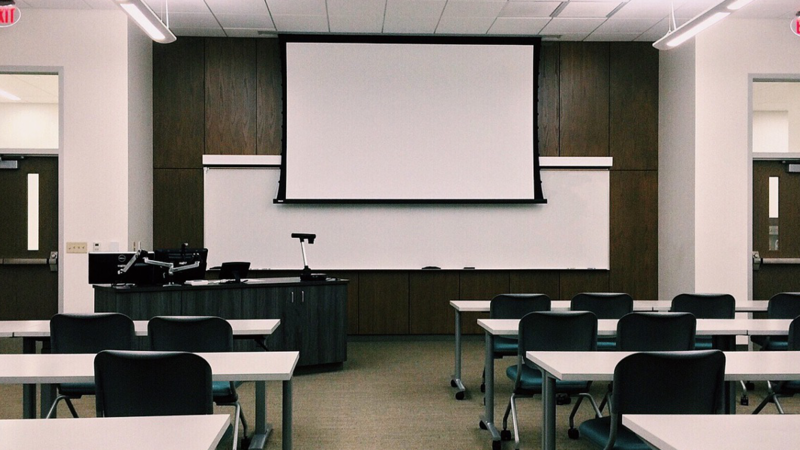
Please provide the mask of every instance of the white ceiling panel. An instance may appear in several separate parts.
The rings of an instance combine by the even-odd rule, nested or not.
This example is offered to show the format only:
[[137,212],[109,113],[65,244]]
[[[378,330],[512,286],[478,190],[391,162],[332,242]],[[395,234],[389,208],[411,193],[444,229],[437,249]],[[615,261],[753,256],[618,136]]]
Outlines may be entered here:
[[635,40],[641,33],[618,33],[606,34],[595,32],[586,37],[583,41],[618,42],[626,42]]
[[0,96],[0,103],[58,103],[59,99],[58,94],[58,75],[38,75],[16,74],[0,74],[0,89],[19,98],[21,100],[13,100]]
[[228,28],[224,30],[227,37],[238,38],[259,38],[274,37],[278,35],[272,29],[273,34],[269,35],[261,34],[265,31],[271,31],[269,30],[250,29],[236,28]]
[[270,11],[273,15],[302,16],[327,16],[327,10],[325,0],[267,0],[267,4]]
[[329,32],[328,18],[325,16],[313,16],[291,15],[277,15],[273,13],[272,17],[276,27],[279,32],[303,32],[324,33]]
[[659,20],[654,18],[648,19],[620,19],[612,18],[607,20],[596,29],[593,34],[605,34],[605,35],[618,33],[626,37],[631,34],[636,34],[638,35],[645,32],[654,26]]
[[386,7],[386,15],[384,20],[383,33],[395,33],[428,34],[434,32],[442,14],[446,1],[420,1],[398,0],[388,0]]
[[329,23],[331,32],[338,33],[381,33],[383,26],[383,15],[373,15],[359,15],[341,16],[329,15]]
[[240,28],[241,29],[275,29],[271,16],[267,15],[245,14],[216,14],[216,18],[222,26],[223,28],[228,29]]
[[199,37],[228,37],[225,33],[221,28],[217,27],[218,28],[170,28],[176,36]]
[[[204,0],[205,2],[215,15],[223,14],[228,15],[238,15],[242,16],[249,15],[269,15],[270,12],[264,0],[239,0],[235,1],[225,0]],[[170,4],[173,2],[170,0]]]
[[[38,9],[92,9],[91,6],[82,0],[26,0],[26,6]],[[20,4],[21,8],[24,5]]]
[[619,6],[622,2],[588,2],[570,1],[561,11],[558,15],[558,18],[604,18],[610,14],[613,10]]
[[445,17],[443,16],[436,30],[436,34],[485,34],[494,21],[494,17]]
[[449,1],[444,8],[443,19],[448,17],[471,18],[489,17],[494,18],[499,14],[505,3],[496,2],[474,1]]
[[562,35],[569,34],[575,34],[590,33],[600,26],[606,19],[585,18],[577,19],[566,19],[558,17],[553,19],[547,24],[542,31],[543,34],[558,34]]
[[499,15],[501,17],[527,18],[536,17],[549,17],[562,2],[556,2],[548,1],[546,2],[509,2],[505,4]]
[[170,29],[177,28],[220,28],[220,25],[214,15],[209,12],[204,14],[198,13],[174,13],[170,12],[169,17]]
[[373,15],[383,16],[386,6],[386,0],[327,0],[327,10],[329,16],[357,16],[364,15],[375,16]]
[[543,28],[551,19],[549,18],[518,18],[498,17],[488,32],[489,34],[508,35],[536,35],[540,33]]
[[173,13],[210,13],[209,8],[203,0],[168,0],[145,0],[148,6],[160,17],[168,11],[170,15]]

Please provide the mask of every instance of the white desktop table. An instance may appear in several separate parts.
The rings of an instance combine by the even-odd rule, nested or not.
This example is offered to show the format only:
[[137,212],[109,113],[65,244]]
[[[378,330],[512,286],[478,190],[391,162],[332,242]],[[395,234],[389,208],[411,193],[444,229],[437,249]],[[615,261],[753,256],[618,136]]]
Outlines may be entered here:
[[214,450],[224,434],[230,421],[230,415],[211,415],[131,417],[107,418],[51,419],[30,419],[0,420],[0,450],[78,449],[95,450],[112,448],[116,450],[137,450],[163,448],[167,449]]
[[[18,337],[23,339],[23,353],[27,354],[36,353],[36,341],[49,342],[50,334],[49,320],[21,320],[17,321],[0,321],[0,337]],[[266,337],[274,333],[281,322],[277,319],[231,319],[227,321],[231,324],[233,334],[235,339],[254,339],[261,347],[266,349],[265,342]],[[34,418],[36,409],[36,385],[26,383],[23,387],[23,418]],[[51,388],[42,391],[41,405],[42,417],[46,414],[55,396],[55,391]],[[147,320],[136,320],[134,324],[136,336],[147,336]]]
[[[543,410],[542,449],[547,450],[555,450],[555,380],[612,381],[615,367],[619,361],[632,352],[527,352],[526,358],[541,368],[544,374],[542,400]],[[759,381],[770,380],[793,380],[800,379],[800,352],[735,352],[726,352],[725,382],[730,385],[739,380]],[[728,399],[731,404],[735,403],[734,399]]]
[[[451,386],[457,388],[455,398],[459,400],[464,399],[466,389],[461,378],[462,360],[462,338],[461,313],[469,312],[488,313],[490,309],[490,300],[451,300],[450,305],[455,311],[455,352],[454,371],[450,382]],[[633,304],[633,311],[670,311],[672,300],[635,300]],[[736,302],[736,312],[767,312],[768,300],[755,300],[753,301]],[[562,310],[570,310],[570,300],[553,300],[551,304],[551,310],[555,311]]]
[[763,414],[756,415],[623,415],[622,423],[645,440],[654,448],[660,450],[740,450],[788,448],[800,441],[800,415],[790,415]]
[[[210,363],[213,381],[256,381],[256,407],[255,432],[250,445],[250,449],[263,449],[271,429],[267,422],[266,405],[266,381],[281,381],[283,393],[283,450],[292,449],[292,378],[300,353],[296,352],[247,352],[197,353]],[[0,354],[0,384],[45,384],[94,382],[94,354]]]
[[[480,422],[481,427],[486,429],[490,432],[493,442],[500,443],[500,436],[494,423],[494,359],[492,355],[493,341],[495,336],[516,336],[518,332],[519,319],[478,319],[478,325],[485,330],[485,410]],[[714,336],[720,338],[720,342],[724,350],[731,350],[735,348],[735,336],[740,335],[747,335],[752,327],[759,328],[770,328],[766,325],[759,325],[760,322],[771,321],[771,319],[697,319],[696,336]],[[599,319],[598,324],[598,336],[616,336],[617,319]],[[735,399],[727,398],[727,401],[734,403],[725,404],[727,408],[735,407]],[[735,395],[735,386],[731,385],[727,390]],[[788,324],[783,332],[783,334],[788,334]],[[778,329],[770,329],[770,332],[778,333]],[[586,381],[594,379],[589,377]]]

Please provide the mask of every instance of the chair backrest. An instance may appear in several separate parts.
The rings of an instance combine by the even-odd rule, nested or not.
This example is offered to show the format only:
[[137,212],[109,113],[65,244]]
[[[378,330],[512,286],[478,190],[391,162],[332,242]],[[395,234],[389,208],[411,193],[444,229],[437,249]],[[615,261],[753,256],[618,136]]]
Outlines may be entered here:
[[50,336],[52,353],[72,354],[77,353],[96,353],[103,350],[130,350],[134,348],[135,332],[133,321],[128,316],[118,313],[90,313],[88,314],[55,314],[50,321]]
[[634,353],[622,359],[615,368],[613,382],[614,389],[611,398],[611,413],[619,418],[621,414],[721,414],[723,409],[725,354],[718,350],[706,350],[702,351]]
[[493,319],[519,319],[528,313],[536,311],[549,311],[551,307],[551,302],[549,297],[544,294],[501,294],[494,297],[490,303],[490,308],[489,317]]
[[729,319],[735,317],[735,298],[729,294],[687,293],[682,293],[673,298],[671,307],[671,311],[676,312],[685,312],[692,313],[697,319]]
[[203,358],[193,353],[175,352],[153,352],[119,351],[110,350],[98,353],[94,361],[97,417],[110,417],[213,414],[211,368]]
[[788,350],[793,351],[800,350],[800,316],[794,318],[790,324],[788,336]]
[[696,323],[696,318],[690,313],[669,312],[665,313],[645,312],[634,312],[626,315],[617,322],[617,350],[624,351],[680,351],[693,350],[695,345]]
[[249,272],[250,262],[223,262],[220,267],[220,271],[219,276],[220,279],[229,279],[240,280],[243,278],[247,278]]
[[518,335],[519,340],[518,355],[524,356],[526,351],[592,351],[596,349],[597,341],[597,332],[598,322],[594,313],[586,311],[547,311],[543,312],[533,312],[526,315],[520,320]]
[[779,293],[770,298],[768,305],[768,309],[767,314],[769,318],[782,319],[793,319],[796,317],[800,316],[800,292],[782,292],[784,293]]
[[148,333],[150,340],[151,350],[162,351],[212,352],[228,352],[233,350],[233,337],[232,328],[228,321],[219,317],[207,316],[158,316],[151,319],[148,323]]
[[570,305],[570,309],[574,311],[589,311],[594,313],[598,319],[618,319],[633,311],[633,299],[629,294],[623,293],[579,293],[572,298]]

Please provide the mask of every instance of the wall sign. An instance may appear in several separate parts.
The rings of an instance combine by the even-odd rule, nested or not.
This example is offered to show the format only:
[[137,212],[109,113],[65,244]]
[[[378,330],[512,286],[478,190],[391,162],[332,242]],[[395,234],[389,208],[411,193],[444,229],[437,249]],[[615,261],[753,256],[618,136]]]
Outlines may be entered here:
[[800,13],[799,11],[797,15],[791,22],[791,26],[792,32],[796,35],[800,36]]
[[4,1],[0,0],[0,27],[9,27],[19,22],[21,14],[19,9],[18,9],[13,1]]

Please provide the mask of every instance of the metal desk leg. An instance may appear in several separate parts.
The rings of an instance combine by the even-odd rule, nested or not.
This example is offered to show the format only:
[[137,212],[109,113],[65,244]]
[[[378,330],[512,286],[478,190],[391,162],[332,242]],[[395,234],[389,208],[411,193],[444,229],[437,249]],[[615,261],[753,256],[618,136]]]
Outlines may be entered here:
[[283,409],[282,430],[282,450],[291,450],[292,446],[292,402],[293,404],[292,395],[292,380],[291,379],[283,381],[283,394],[282,405]]
[[[23,387],[23,418],[30,419],[36,416],[37,385],[33,384],[25,384]],[[23,340],[23,353],[28,354],[36,353],[36,339],[24,337]]]
[[543,371],[542,400],[543,413],[542,445],[542,450],[555,450],[555,416],[556,411],[555,392],[555,379],[550,374]]
[[485,411],[480,423],[481,428],[487,429],[490,433],[492,438],[492,446],[493,450],[500,450],[501,446],[501,440],[500,435],[494,423],[494,361],[492,349],[493,349],[493,335],[487,331],[485,334],[486,347],[485,348],[485,395],[484,399],[485,405]]
[[456,400],[461,400],[465,398],[465,387],[461,379],[462,346],[461,340],[462,336],[461,329],[461,320],[460,311],[456,310],[455,313],[455,359],[454,374],[451,379],[451,386],[457,388],[458,390],[455,395]]
[[255,431],[250,443],[249,450],[260,450],[265,448],[267,439],[272,430],[272,426],[267,423],[267,404],[266,381],[255,381],[255,407],[256,411],[255,426]]

